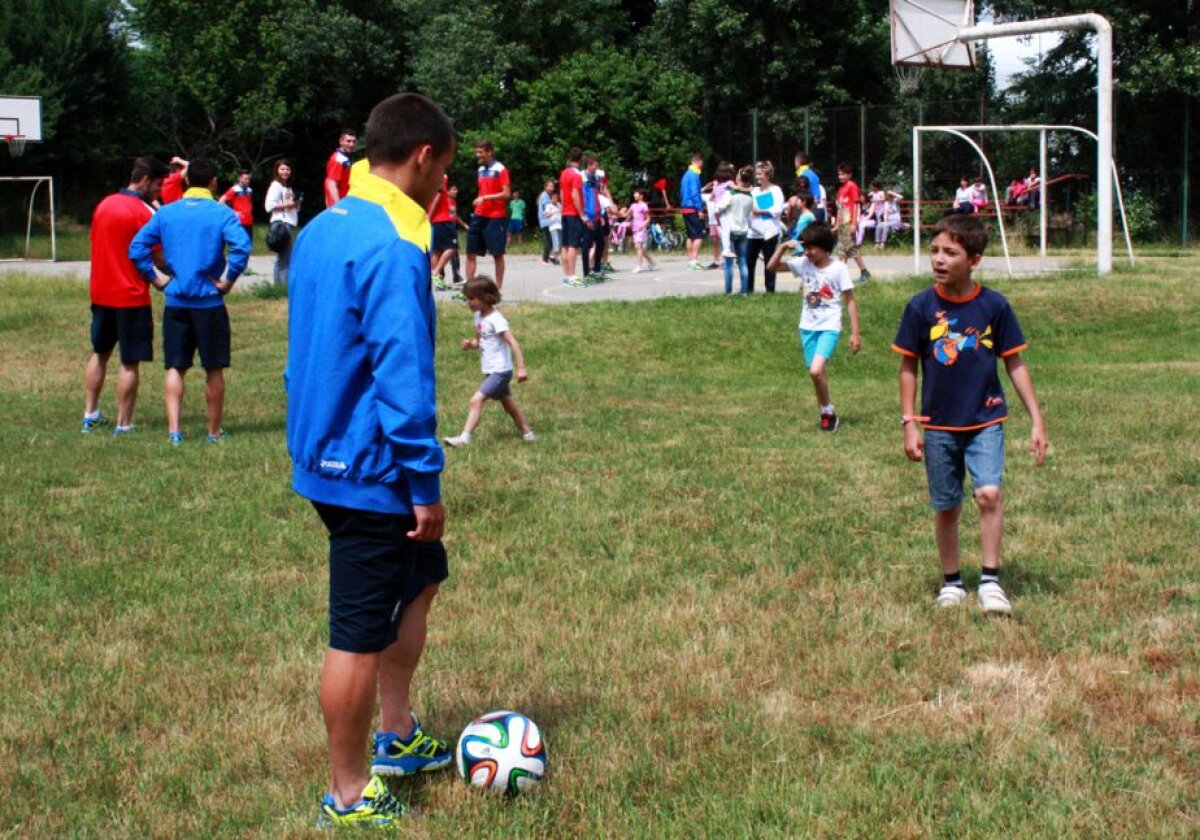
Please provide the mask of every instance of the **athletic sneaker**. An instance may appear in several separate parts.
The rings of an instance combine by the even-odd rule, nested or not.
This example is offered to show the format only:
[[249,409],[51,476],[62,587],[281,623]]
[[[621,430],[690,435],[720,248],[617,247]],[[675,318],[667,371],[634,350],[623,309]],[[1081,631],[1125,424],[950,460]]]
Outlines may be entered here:
[[706,268],[709,269],[717,269],[722,266],[716,261],[711,261]]
[[834,412],[820,415],[820,430],[827,432],[836,432],[840,426],[840,419]]
[[529,431],[522,436],[522,440],[527,443],[537,442],[538,438],[533,431]]
[[131,434],[135,432],[137,428],[136,425],[131,424],[127,426],[115,426],[113,430],[113,436],[118,437]]
[[584,277],[584,282],[587,284],[596,284],[605,282],[607,278],[605,275],[599,272],[594,272]]
[[860,273],[857,283],[857,285],[866,285],[870,281],[871,277],[870,272],[864,269]]
[[994,581],[988,581],[979,585],[977,592],[977,596],[980,608],[983,612],[992,614],[1007,615],[1011,614],[1012,610],[1011,604],[999,583]]
[[104,425],[108,422],[101,412],[96,417],[90,418],[85,416],[82,421],[81,433],[90,433],[100,426]]
[[696,271],[702,271],[706,270],[704,266],[697,261],[689,262],[688,266],[689,270]]
[[223,430],[220,430],[217,434],[210,434],[206,436],[206,444],[212,444],[219,443],[225,440],[227,436]]
[[936,598],[936,605],[940,608],[951,608],[959,606],[966,600],[967,594],[964,587],[946,584],[942,586]]
[[451,297],[452,301],[459,302],[464,302],[467,300],[466,296],[462,292],[458,292]]
[[453,286],[445,282],[444,277],[440,275],[435,275],[433,281],[434,289],[440,291],[452,290]]
[[582,277],[575,276],[573,277],[565,277],[561,280],[563,285],[571,287],[582,287],[587,285]]
[[390,792],[385,781],[379,775],[373,775],[363,791],[359,802],[348,808],[338,808],[332,794],[326,793],[322,799],[316,826],[323,829],[332,829],[344,827],[358,828],[373,827],[392,827],[406,814],[406,806]]
[[470,438],[461,434],[456,436],[446,437],[443,439],[446,444],[452,447],[464,447],[470,444],[471,440]]
[[185,433],[181,430],[176,432],[169,432],[168,439],[170,446],[177,447],[183,445]]
[[605,272],[610,273],[614,273],[618,270],[610,263],[606,262],[601,265],[599,270]]
[[632,271],[631,273],[633,274],[637,274],[641,273],[644,269],[640,266],[636,266]]
[[449,765],[452,759],[452,753],[448,744],[426,734],[415,715],[411,715],[415,726],[407,739],[403,740],[391,732],[376,732],[374,736],[374,754],[371,772],[383,776],[403,776],[439,770]]

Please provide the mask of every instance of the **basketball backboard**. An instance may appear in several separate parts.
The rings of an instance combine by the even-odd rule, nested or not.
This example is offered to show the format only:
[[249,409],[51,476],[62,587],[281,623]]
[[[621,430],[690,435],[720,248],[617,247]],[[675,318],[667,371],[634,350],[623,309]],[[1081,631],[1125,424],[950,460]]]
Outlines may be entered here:
[[0,136],[23,136],[26,142],[42,142],[41,98],[36,96],[0,96]]
[[974,44],[958,41],[958,35],[961,30],[975,25],[974,6],[973,0],[890,0],[891,14],[892,64],[901,66],[944,67],[975,69]]

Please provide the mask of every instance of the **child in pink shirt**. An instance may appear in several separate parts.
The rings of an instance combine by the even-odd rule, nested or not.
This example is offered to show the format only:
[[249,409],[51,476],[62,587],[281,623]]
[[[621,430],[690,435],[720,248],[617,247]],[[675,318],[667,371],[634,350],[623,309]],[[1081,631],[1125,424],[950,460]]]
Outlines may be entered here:
[[639,189],[634,191],[634,201],[627,210],[631,221],[631,232],[637,255],[637,265],[634,270],[634,274],[646,270],[653,270],[656,266],[654,262],[645,251],[650,223],[650,215],[648,206],[645,201],[645,194],[644,190]]

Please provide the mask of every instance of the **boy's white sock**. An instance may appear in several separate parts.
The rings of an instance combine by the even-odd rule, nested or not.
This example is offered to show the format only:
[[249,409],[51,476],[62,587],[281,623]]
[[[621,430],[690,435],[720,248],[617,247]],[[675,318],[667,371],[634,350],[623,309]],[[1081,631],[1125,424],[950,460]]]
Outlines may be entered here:
[[459,437],[463,440],[468,442],[471,440],[472,436],[469,431],[463,430]]
[[831,402],[830,404],[822,405],[820,408],[820,413],[824,415],[825,414],[834,414],[835,410],[834,406]]
[[95,412],[85,412],[84,419],[91,420],[97,419],[101,417],[101,412],[98,408]]

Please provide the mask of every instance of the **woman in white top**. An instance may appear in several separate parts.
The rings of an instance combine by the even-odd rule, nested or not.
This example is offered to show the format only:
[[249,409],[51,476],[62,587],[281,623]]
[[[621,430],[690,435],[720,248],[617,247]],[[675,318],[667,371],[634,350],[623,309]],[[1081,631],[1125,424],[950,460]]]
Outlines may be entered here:
[[747,258],[749,274],[748,293],[753,293],[757,260],[761,254],[764,266],[764,283],[767,293],[774,293],[776,273],[766,269],[766,265],[773,254],[782,231],[780,220],[785,203],[781,188],[773,184],[774,166],[769,160],[756,163],[755,170],[756,185],[751,191],[753,210],[747,244]]
[[300,199],[291,186],[292,169],[289,161],[282,159],[276,163],[274,170],[275,176],[268,189],[264,202],[266,211],[270,214],[270,223],[282,222],[288,226],[288,238],[277,253],[277,258],[274,270],[274,283],[277,288],[287,285],[290,256],[298,225],[298,214]]
[[745,166],[738,174],[733,186],[727,186],[719,200],[715,204],[716,215],[720,229],[721,238],[729,243],[731,256],[724,256],[725,294],[732,294],[733,265],[736,258],[740,279],[740,294],[749,294],[749,274],[747,262],[747,246],[753,208],[750,186],[754,176],[753,167]]

